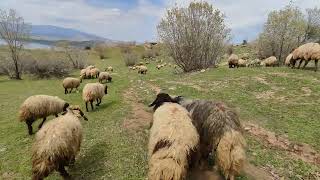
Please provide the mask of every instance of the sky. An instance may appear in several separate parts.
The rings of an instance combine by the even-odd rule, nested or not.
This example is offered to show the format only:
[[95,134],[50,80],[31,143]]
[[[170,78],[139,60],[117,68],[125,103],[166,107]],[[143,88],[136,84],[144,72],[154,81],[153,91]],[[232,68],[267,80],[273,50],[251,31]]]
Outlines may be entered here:
[[[35,25],[52,25],[75,29],[107,38],[115,40],[144,42],[145,41],[153,41],[158,39],[157,34],[156,27],[165,13],[166,9],[172,7],[175,3],[181,6],[185,6],[192,0],[0,0],[0,9],[15,9],[19,15],[23,17],[25,21]],[[263,27],[263,23],[266,21],[268,13],[273,10],[277,10],[282,8],[289,4],[290,0],[206,0],[225,14],[228,27],[232,29],[232,42],[239,42],[244,39],[249,40],[255,39]],[[294,4],[302,9],[311,8],[316,6],[320,7],[320,0],[293,0]]]

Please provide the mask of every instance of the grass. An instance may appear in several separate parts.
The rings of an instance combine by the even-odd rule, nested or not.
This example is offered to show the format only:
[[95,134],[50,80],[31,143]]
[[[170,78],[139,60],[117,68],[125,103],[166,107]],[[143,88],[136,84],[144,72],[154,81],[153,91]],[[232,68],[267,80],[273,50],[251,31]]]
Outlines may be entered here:
[[[80,155],[74,167],[70,169],[70,173],[78,179],[145,179],[147,170],[146,144],[147,138],[143,136],[128,134],[126,130],[122,128],[122,122],[132,111],[123,96],[123,92],[130,87],[135,88],[141,102],[147,105],[153,100],[155,94],[152,88],[156,86],[173,95],[181,95],[191,98],[219,100],[225,102],[236,109],[240,114],[242,121],[256,123],[271,131],[275,132],[280,135],[288,137],[291,141],[309,144],[320,152],[320,140],[319,122],[320,112],[318,106],[320,102],[320,74],[312,71],[294,70],[283,67],[279,68],[248,68],[230,69],[223,67],[209,70],[203,73],[175,74],[173,68],[166,67],[160,70],[155,69],[156,63],[152,62],[148,67],[148,72],[146,76],[138,75],[136,71],[130,71],[125,67],[118,48],[109,48],[106,53],[108,58],[101,61],[95,53],[89,53],[90,64],[94,64],[102,70],[109,65],[114,66],[113,82],[109,84],[109,93],[103,100],[102,106],[92,112],[87,113],[89,121],[83,123],[85,133]],[[84,109],[84,104],[81,98],[81,93],[73,93],[69,95],[64,95],[64,91],[61,85],[61,79],[52,79],[38,80],[27,76],[21,81],[8,80],[4,77],[0,77],[0,129],[0,177],[11,179],[30,179],[31,171],[30,150],[34,137],[27,135],[27,129],[25,124],[17,121],[17,112],[21,103],[28,97],[35,94],[45,94],[58,96],[74,104],[80,104]],[[320,171],[317,166],[303,162],[292,157],[278,149],[271,149],[247,134],[248,148],[248,154],[250,162],[258,166],[272,166],[279,175],[291,179],[308,179],[309,175]],[[239,54],[247,51],[240,47],[234,51]],[[60,179],[59,175],[56,173],[47,179]],[[141,54],[143,50],[142,46],[134,49]],[[96,80],[85,80],[85,83],[90,82]],[[78,76],[78,72],[74,72],[73,76]],[[248,179],[243,176],[238,179]],[[32,126],[37,127],[37,123]]]

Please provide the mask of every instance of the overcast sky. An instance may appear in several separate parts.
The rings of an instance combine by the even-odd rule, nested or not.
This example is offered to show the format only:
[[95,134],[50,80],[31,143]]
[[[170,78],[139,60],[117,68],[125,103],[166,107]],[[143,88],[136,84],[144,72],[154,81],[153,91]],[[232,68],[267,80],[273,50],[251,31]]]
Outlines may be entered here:
[[[142,42],[146,40],[157,40],[156,25],[158,24],[166,9],[176,3],[186,5],[191,0],[0,0],[0,9],[16,9],[19,14],[24,17],[27,22],[38,25],[52,25],[76,29],[108,38],[116,40],[134,40]],[[226,14],[227,19],[227,23],[232,30],[233,41],[236,42],[245,39],[249,40],[254,39],[261,29],[267,17],[268,12],[282,8],[290,2],[290,0],[207,0]],[[294,3],[302,9],[309,8],[317,6],[320,7],[320,0],[295,0]]]

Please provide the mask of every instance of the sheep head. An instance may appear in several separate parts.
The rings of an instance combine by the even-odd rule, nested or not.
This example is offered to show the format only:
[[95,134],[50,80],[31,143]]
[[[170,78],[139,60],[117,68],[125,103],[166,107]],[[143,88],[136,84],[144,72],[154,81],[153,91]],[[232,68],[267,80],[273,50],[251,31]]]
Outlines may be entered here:
[[153,111],[154,109],[154,111],[164,103],[166,102],[170,102],[174,103],[176,102],[175,100],[171,98],[171,96],[165,93],[159,93],[156,98],[149,106],[149,107],[153,107],[154,105]]

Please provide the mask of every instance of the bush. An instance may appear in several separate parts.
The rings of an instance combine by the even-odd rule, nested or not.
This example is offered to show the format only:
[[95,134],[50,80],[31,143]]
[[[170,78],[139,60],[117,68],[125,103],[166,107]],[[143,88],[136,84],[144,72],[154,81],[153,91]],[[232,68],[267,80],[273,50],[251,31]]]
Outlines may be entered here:
[[142,59],[147,58],[156,58],[154,57],[159,56],[159,52],[158,54],[155,50],[148,49],[150,50],[145,50],[142,55]]
[[224,22],[224,17],[221,12],[208,3],[203,1],[199,2],[191,2],[187,8],[183,8],[175,7],[168,10],[165,17],[161,21],[157,28],[160,39],[164,42],[170,54],[173,58],[178,66],[185,72],[190,72],[190,71],[203,69],[214,66],[219,62],[217,62],[223,54],[226,41],[228,40],[230,30],[226,26]]
[[133,66],[137,63],[139,58],[137,53],[133,52],[128,52],[130,53],[124,53],[122,54],[123,58],[124,61],[126,66]]

